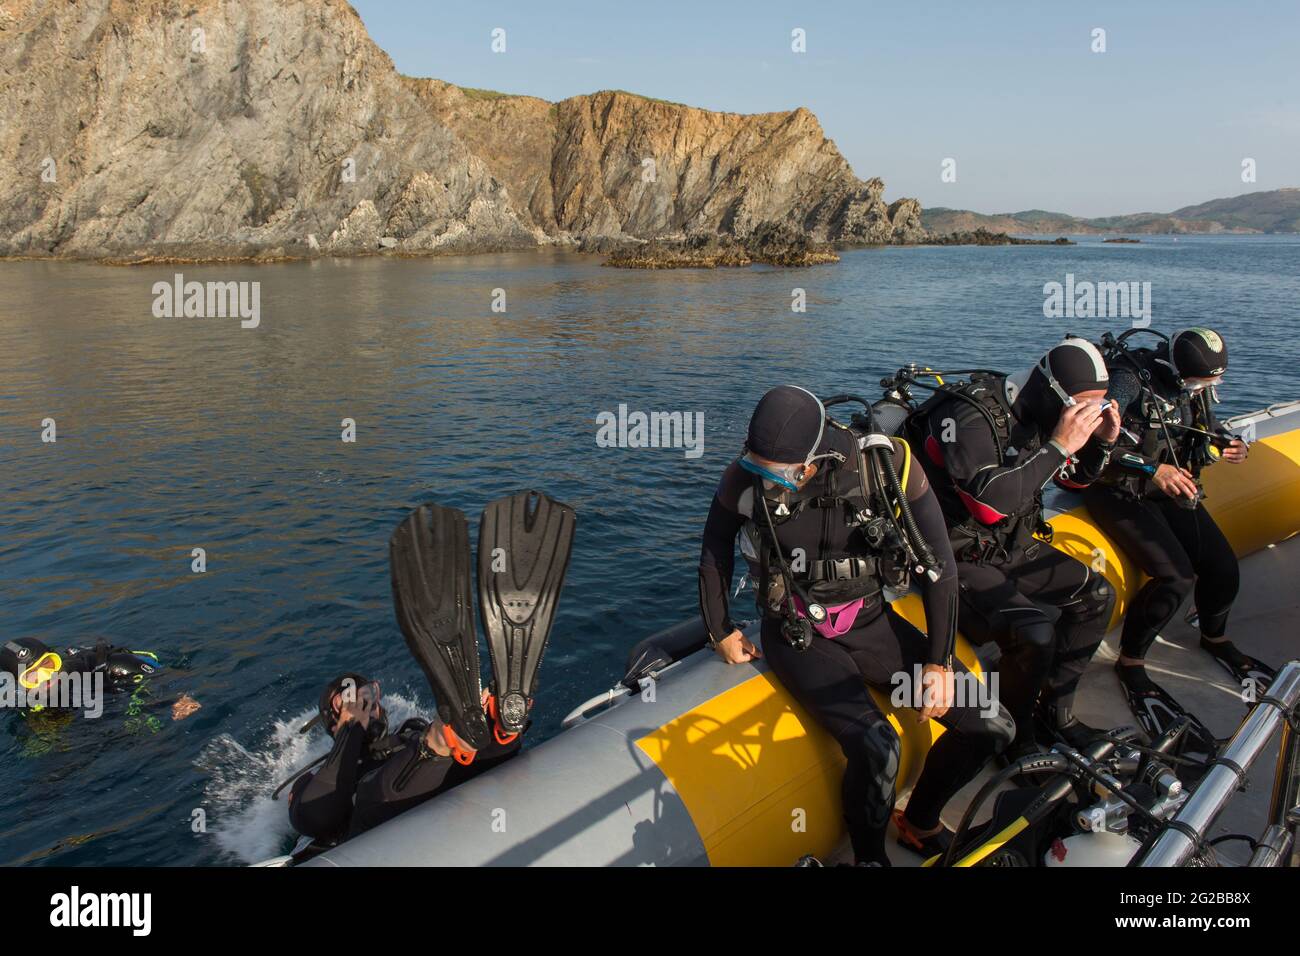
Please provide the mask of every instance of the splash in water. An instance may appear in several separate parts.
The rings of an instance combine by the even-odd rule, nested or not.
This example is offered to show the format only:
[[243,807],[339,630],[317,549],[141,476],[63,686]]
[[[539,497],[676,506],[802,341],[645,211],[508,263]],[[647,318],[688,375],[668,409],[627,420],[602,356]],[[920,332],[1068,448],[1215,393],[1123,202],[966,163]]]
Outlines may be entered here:
[[[211,775],[203,793],[208,830],[221,850],[239,862],[252,863],[289,852],[297,838],[289,823],[287,795],[282,792],[279,800],[271,800],[275,788],[330,749],[331,740],[319,727],[303,735],[298,730],[317,713],[314,706],[286,719],[276,721],[269,739],[258,748],[250,750],[226,733],[209,743],[196,763]],[[413,697],[389,692],[382,697],[390,728],[394,730],[411,717],[428,717],[431,710]]]

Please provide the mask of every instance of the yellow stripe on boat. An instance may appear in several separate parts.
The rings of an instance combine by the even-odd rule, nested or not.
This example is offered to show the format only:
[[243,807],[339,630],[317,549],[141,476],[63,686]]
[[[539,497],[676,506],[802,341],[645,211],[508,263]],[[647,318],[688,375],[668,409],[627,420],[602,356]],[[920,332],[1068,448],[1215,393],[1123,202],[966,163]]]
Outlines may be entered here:
[[[713,866],[786,865],[804,853],[828,854],[844,832],[840,788],[844,758],[834,740],[824,733],[769,672],[761,674],[705,702],[636,741],[637,747],[656,763],[685,804]],[[893,709],[887,696],[872,689],[871,694],[900,737],[899,785],[911,785],[929,748],[945,729],[936,721],[919,724],[914,711]],[[918,626],[924,626],[924,612],[919,596],[908,595],[894,604],[895,610]],[[956,655],[976,674],[982,673],[971,646],[959,638]]]

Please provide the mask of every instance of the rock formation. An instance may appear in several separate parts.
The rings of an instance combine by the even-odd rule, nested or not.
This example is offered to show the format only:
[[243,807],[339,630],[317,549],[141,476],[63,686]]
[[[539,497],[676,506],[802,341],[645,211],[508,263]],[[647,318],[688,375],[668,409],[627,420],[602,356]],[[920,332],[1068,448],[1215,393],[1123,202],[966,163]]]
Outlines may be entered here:
[[761,227],[786,226],[815,242],[894,243],[921,240],[920,207],[913,199],[885,205],[881,180],[860,181],[807,109],[749,116],[711,112],[612,90],[553,103],[402,76],[369,37],[358,15],[342,0],[80,0],[76,3],[5,0],[0,21],[0,255],[216,257],[487,250],[561,244],[595,249],[607,243],[701,235],[744,240]]

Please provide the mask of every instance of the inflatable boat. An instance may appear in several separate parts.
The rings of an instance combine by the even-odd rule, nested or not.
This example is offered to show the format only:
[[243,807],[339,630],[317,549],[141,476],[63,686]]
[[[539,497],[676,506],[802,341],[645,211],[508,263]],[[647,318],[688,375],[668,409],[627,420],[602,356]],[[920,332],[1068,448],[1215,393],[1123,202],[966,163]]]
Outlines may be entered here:
[[[577,866],[643,865],[788,866],[806,854],[833,857],[845,837],[840,805],[841,754],[761,663],[728,666],[704,648],[703,625],[693,620],[646,640],[635,647],[620,685],[573,710],[559,734],[504,765],[309,861],[312,866],[436,865]],[[1249,461],[1207,470],[1205,503],[1243,560],[1243,590],[1233,619],[1249,622],[1250,634],[1233,629],[1247,649],[1277,665],[1300,656],[1300,618],[1295,599],[1300,575],[1300,401],[1232,419],[1227,426],[1253,440]],[[1162,679],[1181,700],[1184,694],[1225,739],[1236,726],[1251,733],[1252,760],[1269,746],[1255,737],[1286,724],[1279,714],[1259,712],[1257,726],[1246,727],[1240,695],[1194,653],[1171,641],[1152,656],[1158,666],[1166,655]],[[1055,547],[1101,568],[1120,597],[1113,626],[1142,582],[1141,575],[1092,523],[1076,497],[1058,491],[1048,498]],[[1080,711],[1091,723],[1108,726],[1133,723],[1104,660],[1095,663],[1080,692]],[[941,727],[890,711],[888,701],[877,695],[902,739],[899,793],[905,796]],[[1201,799],[1218,815],[1239,781],[1232,780]],[[904,594],[894,606],[912,621],[924,623],[918,597]],[[975,649],[962,640],[958,654],[973,670],[980,667]],[[1288,679],[1287,693],[1300,694],[1300,680]],[[1294,779],[1281,799],[1294,800]],[[1285,671],[1300,678],[1300,665]]]

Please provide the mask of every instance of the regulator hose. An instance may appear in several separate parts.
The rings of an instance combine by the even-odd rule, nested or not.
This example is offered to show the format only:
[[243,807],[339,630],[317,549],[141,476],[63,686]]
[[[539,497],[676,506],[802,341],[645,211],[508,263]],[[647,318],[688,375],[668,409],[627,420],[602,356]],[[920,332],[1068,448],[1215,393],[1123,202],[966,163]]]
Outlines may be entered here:
[[[902,523],[902,536],[913,552],[920,566],[917,570],[927,575],[933,581],[937,581],[942,573],[942,569],[916,523],[906,496],[894,467],[891,442],[889,455],[884,447],[874,444],[867,448],[886,479],[888,489],[895,497]],[[860,404],[864,407],[869,436],[880,435],[888,439],[877,429],[872,404],[861,396],[845,393],[821,401],[824,407],[851,402]],[[891,512],[889,516],[897,528],[898,523]]]

